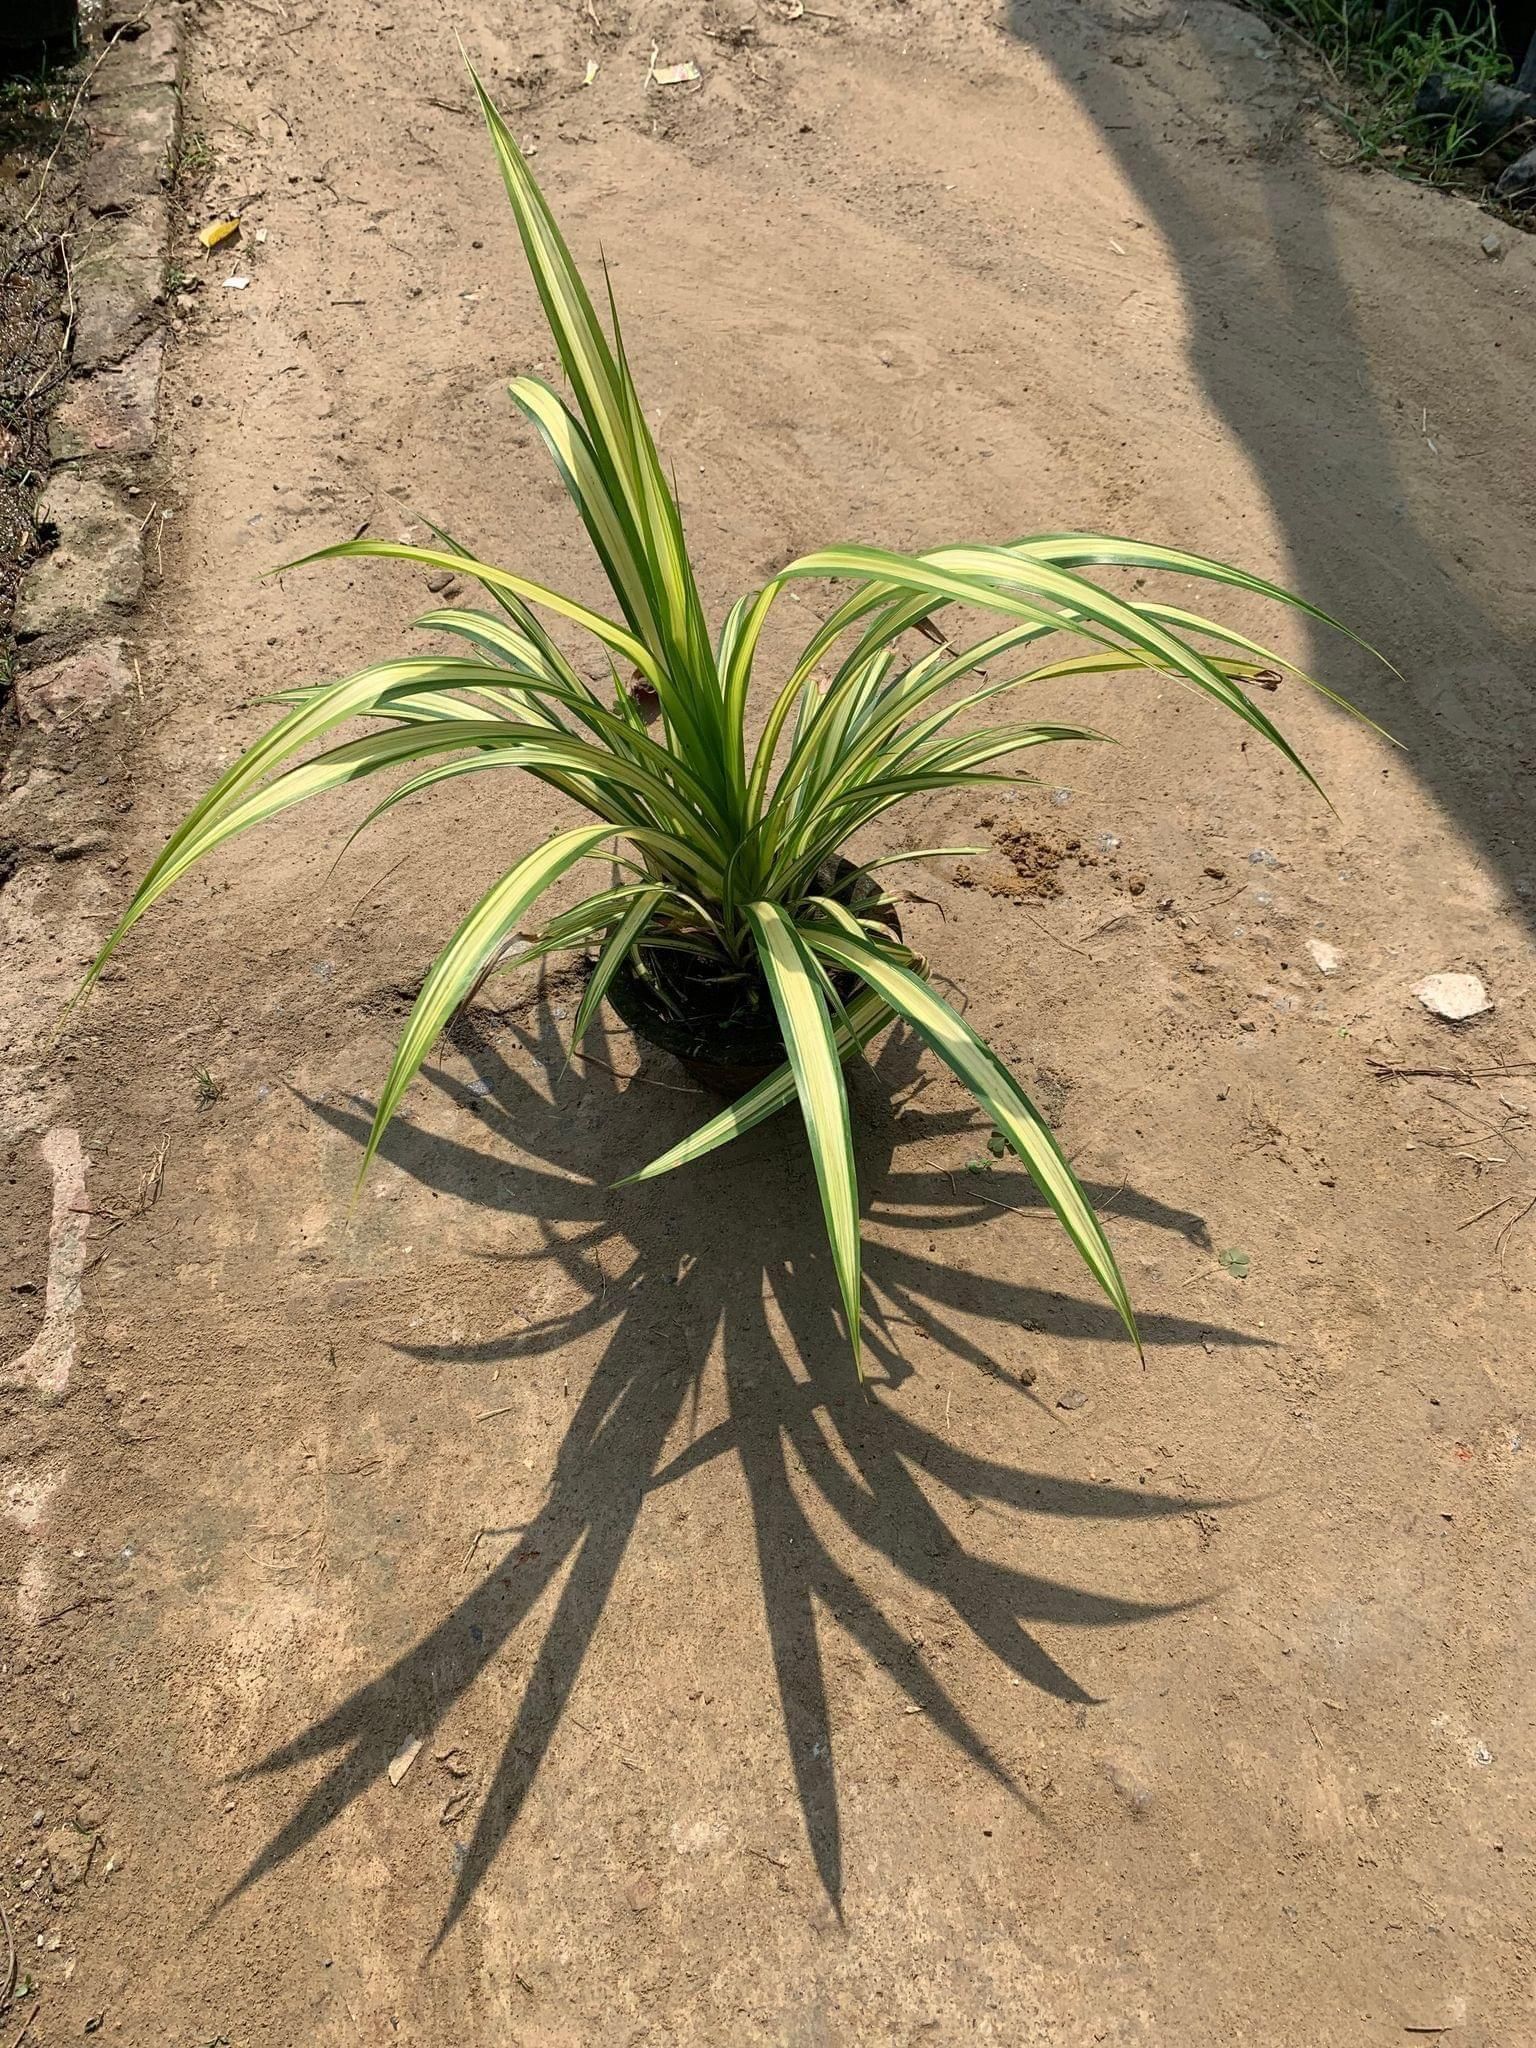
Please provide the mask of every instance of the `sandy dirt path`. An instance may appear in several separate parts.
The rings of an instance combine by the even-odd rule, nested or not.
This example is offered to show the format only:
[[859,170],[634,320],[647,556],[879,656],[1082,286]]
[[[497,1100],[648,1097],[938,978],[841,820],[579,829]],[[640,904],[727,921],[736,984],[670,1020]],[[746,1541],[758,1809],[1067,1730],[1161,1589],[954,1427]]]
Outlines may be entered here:
[[[1531,1079],[1382,1078],[1369,1063],[1485,1069],[1532,1056],[1533,251],[1483,257],[1484,218],[1458,201],[1328,168],[1268,32],[1236,10],[1031,7],[996,22],[938,4],[641,10],[221,3],[198,17],[186,112],[214,156],[208,203],[250,194],[245,246],[208,264],[169,359],[162,575],[138,643],[145,697],[119,734],[114,857],[32,908],[96,934],[177,814],[266,717],[258,698],[399,646],[423,579],[379,564],[257,579],[308,545],[441,517],[491,556],[597,595],[580,535],[503,382],[552,359],[453,45],[457,20],[585,261],[606,250],[640,383],[678,480],[711,609],[796,551],[839,536],[916,543],[1086,524],[1211,549],[1292,581],[1389,650],[1404,676],[1237,606],[1393,728],[1397,752],[1288,682],[1267,702],[1325,781],[1337,815],[1209,706],[1168,687],[1063,689],[1051,706],[1126,743],[1057,757],[1050,790],[903,814],[904,845],[1036,833],[1026,897],[1005,855],[908,871],[907,926],[1040,1093],[1108,1214],[1150,1341],[1143,1371],[1017,1174],[968,1172],[986,1132],[904,1038],[858,1084],[877,1393],[850,1387],[802,1139],[787,1122],[654,1191],[607,1188],[700,1116],[676,1069],[614,1030],[562,1075],[570,987],[499,984],[419,1086],[350,1222],[359,1136],[414,980],[454,915],[557,811],[516,784],[394,814],[329,874],[357,804],[303,816],[194,880],[142,929],[59,1057],[63,1136],[15,1145],[5,1545],[13,1585],[4,1838],[19,1882],[63,1828],[97,1844],[79,1881],[13,1905],[41,2008],[29,2038],[272,2048],[327,2043],[1397,2043],[1443,2025],[1461,2048],[1511,2048],[1532,2036],[1530,1286],[1536,1277]],[[1461,1035],[1425,1016],[1409,989],[1436,969],[1476,970],[1497,1007]],[[699,92],[646,84],[651,46],[703,69]]]

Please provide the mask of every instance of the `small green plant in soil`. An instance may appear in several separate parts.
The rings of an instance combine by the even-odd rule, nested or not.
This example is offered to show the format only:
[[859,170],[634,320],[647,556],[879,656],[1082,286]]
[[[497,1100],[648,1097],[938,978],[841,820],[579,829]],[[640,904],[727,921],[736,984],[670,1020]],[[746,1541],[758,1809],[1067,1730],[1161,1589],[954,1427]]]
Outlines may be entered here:
[[169,169],[172,180],[181,183],[192,183],[208,176],[215,167],[217,160],[215,153],[205,134],[195,127],[185,127],[172,147]]
[[[1338,88],[1327,104],[1329,112],[1352,138],[1361,161],[1395,163],[1430,180],[1445,180],[1481,156],[1488,144],[1475,113],[1479,88],[1508,82],[1513,67],[1500,46],[1493,10],[1473,11],[1463,21],[1442,7],[1384,5],[1382,0],[1269,0],[1267,12],[1309,44],[1326,61]],[[1459,99],[1461,110],[1427,117],[1416,107],[1422,90],[1434,78],[1443,82],[1448,100]]]
[[[1167,572],[1322,613],[1257,576],[1174,548],[1076,531],[1040,534],[999,545],[965,541],[912,554],[838,543],[794,560],[739,599],[712,632],[696,582],[675,497],[642,412],[610,294],[606,332],[523,154],[475,79],[523,245],[569,384],[570,399],[529,375],[509,387],[561,475],[605,572],[617,617],[477,558],[444,532],[428,547],[359,537],[304,559],[387,557],[474,579],[495,608],[437,608],[415,623],[463,651],[405,654],[333,684],[284,688],[285,715],[226,772],[168,840],[101,952],[86,987],[140,917],[195,863],[294,805],[392,770],[409,769],[364,822],[466,776],[522,769],[586,815],[518,856],[462,921],[426,974],[380,1093],[362,1172],[435,1041],[488,977],[566,948],[596,951],[571,1034],[579,1042],[606,996],[620,991],[724,1049],[769,1026],[775,1065],[752,1087],[631,1180],[649,1179],[698,1158],[799,1099],[855,1361],[859,1358],[861,1263],[855,1160],[843,1063],[893,1020],[905,1022],[970,1090],[1004,1145],[1023,1163],[1134,1339],[1136,1322],[1110,1243],[1047,1123],[1002,1061],[935,990],[870,877],[884,862],[841,858],[861,829],[921,791],[961,792],[1028,779],[1003,764],[1028,751],[1101,736],[1059,723],[967,720],[1051,679],[1124,673],[1174,677],[1208,696],[1301,768],[1293,749],[1241,686],[1281,659],[1237,632],[1159,598],[1121,594],[1085,570]],[[761,675],[764,625],[786,589],[830,581],[841,593],[785,674]],[[602,884],[528,933],[522,927],[555,882],[587,861],[609,867]],[[607,659],[612,689],[595,689],[546,625],[548,616],[591,637]],[[956,647],[932,623],[957,605],[995,615],[994,631]],[[656,705],[654,735],[627,677],[638,675]],[[1043,661],[1029,653],[1058,635],[1077,648]],[[385,723],[337,742],[337,729],[360,719]]]

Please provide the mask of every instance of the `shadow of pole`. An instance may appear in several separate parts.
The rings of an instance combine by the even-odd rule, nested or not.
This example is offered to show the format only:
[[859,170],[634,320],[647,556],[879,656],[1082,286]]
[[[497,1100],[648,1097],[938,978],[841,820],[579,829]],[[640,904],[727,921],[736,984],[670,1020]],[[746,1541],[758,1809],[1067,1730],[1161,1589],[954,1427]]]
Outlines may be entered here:
[[[539,1219],[546,1244],[533,1257],[558,1260],[586,1298],[576,1309],[473,1344],[396,1348],[456,1368],[535,1357],[596,1333],[605,1347],[564,1433],[544,1506],[491,1571],[417,1644],[333,1710],[240,1775],[272,1774],[329,1757],[331,1767],[221,1901],[227,1903],[303,1848],[372,1784],[411,1736],[427,1737],[566,1572],[433,1946],[451,1931],[516,1822],[571,1696],[647,1498],[726,1454],[739,1458],[751,1507],[771,1651],[797,1796],[820,1883],[840,1915],[844,1876],[831,1717],[817,1629],[818,1607],[847,1632],[966,1757],[1015,1797],[1031,1804],[944,1685],[819,1536],[802,1490],[855,1537],[935,1596],[1019,1679],[1063,1701],[1095,1701],[1031,1634],[1031,1622],[1102,1628],[1166,1615],[1190,1603],[1159,1604],[1095,1594],[974,1556],[949,1526],[914,1474],[972,1507],[980,1501],[1051,1516],[1123,1519],[1184,1515],[1217,1502],[1071,1480],[974,1457],[892,1408],[883,1396],[909,1375],[880,1320],[883,1305],[1018,1393],[952,1317],[1026,1320],[1072,1342],[1115,1335],[1113,1312],[1004,1279],[968,1277],[929,1258],[870,1244],[871,1368],[886,1372],[866,1396],[852,1383],[798,1125],[784,1116],[740,1142],[734,1163],[707,1162],[675,1182],[675,1197],[660,1205],[609,1193],[620,1089],[597,1068],[570,1082],[601,1114],[574,1117],[510,1064],[482,1026],[458,1034],[488,1099],[435,1070],[432,1077],[476,1130],[461,1141],[396,1124],[382,1149],[422,1184]],[[862,1183],[887,1200],[902,1122],[874,1097],[910,1079],[917,1052],[896,1033],[880,1052],[876,1080],[859,1072]],[[718,1351],[725,1376],[726,1418],[668,1459],[665,1448],[697,1404],[704,1366]],[[647,1155],[693,1119],[678,1101],[628,1123]],[[741,1174],[743,1150],[755,1195],[750,1233],[720,1198],[714,1173]],[[948,1209],[927,1196],[916,1227],[998,1219],[955,1189]],[[560,1054],[546,1013],[540,1025],[510,1025],[535,1063],[557,1072]],[[1151,1316],[1142,1324],[1148,1344],[1188,1342],[1209,1325]],[[312,1101],[310,1110],[361,1144],[368,1110]],[[1199,1240],[1200,1219],[1136,1198],[1146,1213]],[[597,1269],[595,1251],[627,1242],[628,1263]],[[568,1178],[523,1162],[541,1156],[594,1177]],[[767,1310],[771,1298],[792,1341],[786,1357]]]
[[[1046,59],[1087,114],[1176,263],[1188,327],[1187,358],[1215,411],[1243,448],[1284,531],[1290,586],[1378,646],[1403,672],[1398,678],[1319,627],[1312,663],[1405,746],[1410,767],[1493,870],[1530,906],[1532,844],[1528,810],[1507,774],[1511,756],[1536,766],[1536,635],[1528,547],[1521,571],[1500,577],[1498,556],[1478,557],[1498,541],[1499,485],[1482,463],[1438,464],[1431,486],[1408,472],[1404,450],[1423,451],[1418,390],[1384,390],[1376,362],[1414,362],[1432,273],[1428,255],[1395,296],[1377,289],[1369,304],[1374,349],[1361,328],[1367,307],[1347,277],[1336,228],[1339,179],[1308,142],[1264,132],[1216,151],[1191,142],[1172,80],[1205,66],[1213,105],[1230,121],[1263,95],[1233,47],[1234,36],[1267,32],[1239,9],[1200,5],[1113,27],[1090,8],[1010,0],[1010,34]],[[1530,428],[1522,390],[1510,388],[1504,478],[1516,478]],[[1141,65],[1159,39],[1195,40],[1198,56],[1164,60],[1169,75],[1159,85]],[[1476,302],[1464,279],[1435,280],[1471,313]],[[1501,620],[1477,591],[1478,573],[1498,592]],[[1349,257],[1363,288],[1373,280],[1361,250]],[[1507,497],[1506,530],[1518,519],[1518,497]]]

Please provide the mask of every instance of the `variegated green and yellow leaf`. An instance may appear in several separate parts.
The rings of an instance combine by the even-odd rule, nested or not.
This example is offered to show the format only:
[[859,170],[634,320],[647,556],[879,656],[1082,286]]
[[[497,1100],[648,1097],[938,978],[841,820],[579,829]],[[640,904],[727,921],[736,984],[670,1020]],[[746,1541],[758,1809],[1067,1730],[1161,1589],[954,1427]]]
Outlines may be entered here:
[[1107,1237],[1053,1134],[1008,1068],[971,1028],[922,978],[868,941],[818,926],[804,927],[805,941],[834,966],[855,974],[897,1014],[905,1018],[960,1079],[1015,1150],[1139,1348],[1140,1340],[1132,1307]]
[[[702,1158],[780,1112],[796,1099],[796,1084],[792,1068],[786,1063],[645,1167],[613,1184],[619,1188],[650,1180]],[[834,1034],[840,1058],[846,1060],[857,1050],[863,1050],[891,1020],[893,1013],[878,996],[865,989],[846,1005],[846,1018],[851,1031],[840,1026]]]
[[861,1262],[855,1166],[846,1089],[826,1000],[804,943],[784,911],[772,902],[755,902],[745,908],[784,1039],[808,1137],[855,1364],[862,1376],[860,1325]]
[[562,873],[612,835],[613,828],[596,824],[560,833],[522,859],[488,890],[457,930],[430,969],[403,1032],[379,1098],[359,1174],[361,1181],[405,1092],[440,1035],[485,966],[512,933],[527,910]]

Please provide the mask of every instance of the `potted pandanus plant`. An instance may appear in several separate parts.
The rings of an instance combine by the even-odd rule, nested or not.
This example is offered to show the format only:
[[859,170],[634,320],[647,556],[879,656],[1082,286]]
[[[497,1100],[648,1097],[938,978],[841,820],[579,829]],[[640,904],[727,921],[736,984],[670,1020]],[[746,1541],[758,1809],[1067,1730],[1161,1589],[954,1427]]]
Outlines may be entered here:
[[[490,975],[568,948],[594,956],[571,1036],[579,1042],[606,997],[638,1034],[750,1087],[629,1182],[649,1179],[699,1158],[798,1099],[810,1146],[853,1356],[859,1362],[861,1271],[857,1186],[844,1063],[893,1020],[904,1021],[959,1078],[1029,1172],[1134,1340],[1136,1320],[1107,1237],[1053,1135],[1014,1075],[932,986],[871,875],[884,863],[843,856],[853,835],[913,794],[1025,780],[997,764],[1031,749],[1101,736],[1059,723],[966,724],[968,714],[1045,680],[1131,670],[1171,676],[1214,698],[1313,779],[1241,683],[1262,669],[1291,665],[1236,631],[1165,602],[1117,594],[1084,572],[1096,569],[1174,572],[1326,615],[1259,576],[1168,547],[1071,531],[907,553],[836,544],[796,559],[737,601],[712,633],[688,554],[679,508],[641,409],[611,298],[606,333],[550,210],[504,120],[474,78],[528,262],[569,384],[569,399],[532,376],[514,380],[510,397],[540,433],[605,570],[618,618],[478,558],[437,528],[434,547],[355,538],[302,559],[393,558],[475,579],[496,609],[436,609],[414,623],[462,650],[404,655],[332,684],[284,689],[285,715],[230,767],[168,840],[93,965],[87,987],[133,925],[194,864],[293,805],[393,769],[409,769],[364,821],[460,776],[516,767],[546,783],[585,816],[521,855],[468,913],[427,972],[378,1098],[363,1173],[432,1045]],[[765,621],[786,587],[816,580],[844,588],[787,673],[764,682],[757,661]],[[609,863],[604,885],[527,934],[522,929],[547,890],[578,863]],[[592,687],[544,623],[547,615],[594,638],[609,659],[612,695]],[[955,604],[996,614],[997,631],[955,649],[931,622]],[[1056,635],[1080,650],[967,689],[967,679]],[[655,703],[654,729],[622,679],[631,670]],[[333,737],[357,719],[384,722],[355,737]],[[1192,634],[1230,651],[1202,653]],[[932,847],[892,858],[970,850]]]

